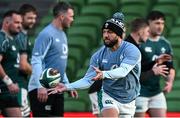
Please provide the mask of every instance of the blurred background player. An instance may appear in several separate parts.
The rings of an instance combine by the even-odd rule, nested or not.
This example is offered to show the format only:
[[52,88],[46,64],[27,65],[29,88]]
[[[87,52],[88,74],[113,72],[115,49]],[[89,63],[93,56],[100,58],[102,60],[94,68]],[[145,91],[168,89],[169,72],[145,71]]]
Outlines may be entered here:
[[[130,43],[123,41],[124,27],[123,18],[120,19],[112,18],[106,21],[103,25],[102,29],[104,46],[102,46],[99,50],[95,52],[91,58],[90,63],[89,69],[83,78],[72,83],[68,84],[60,84],[55,88],[50,89],[48,94],[53,94],[59,92],[70,90],[80,89],[84,89],[89,87],[97,80],[102,80],[102,89],[98,95],[99,101],[99,105],[102,117],[128,117],[133,117],[135,112],[135,98],[139,95],[140,85],[139,81],[141,66],[140,61],[141,63],[141,56],[140,52],[137,47]],[[122,16],[124,16],[121,12]]]
[[0,108],[2,111],[2,115],[5,117],[20,117],[21,115],[20,105],[18,101],[18,94],[20,94],[20,88],[23,87],[24,84],[22,80],[23,79],[22,76],[19,75],[19,62],[21,61],[19,57],[19,52],[21,49],[21,47],[19,45],[19,38],[17,34],[21,31],[22,25],[22,18],[19,12],[13,10],[9,10],[11,11],[8,11],[4,14],[3,19],[2,28],[0,32]]
[[[171,91],[175,75],[175,71],[173,67],[173,63],[172,60],[166,61],[163,63],[164,59],[161,63],[161,61],[156,61],[157,57],[163,54],[169,54],[172,58],[173,54],[172,49],[169,42],[162,36],[161,35],[164,29],[165,22],[165,18],[164,14],[158,11],[151,11],[147,17],[150,29],[150,35],[147,41],[140,46],[140,48],[142,55],[142,72],[140,81],[141,83],[141,88],[140,95],[136,100],[136,113],[135,117],[145,117],[145,113],[148,111],[150,117],[166,117],[166,108],[167,110],[166,100],[164,94],[163,92],[164,92],[167,93]],[[162,91],[160,87],[160,83],[161,75],[165,80],[165,86],[164,88],[162,93]],[[154,66],[161,66],[161,68],[158,68],[155,72],[153,69]],[[143,67],[149,68],[151,69],[147,71],[143,70]],[[156,62],[153,67],[152,66],[152,62]]]
[[[54,18],[51,23],[42,30],[36,38],[32,54],[32,74],[28,85],[29,95],[31,105],[31,109],[34,117],[63,117],[64,111],[64,97],[63,93],[59,94],[56,94],[48,96],[47,91],[47,89],[42,86],[39,81],[42,71],[47,68],[52,68],[56,69],[60,72],[61,76],[61,82],[64,83],[69,83],[66,73],[66,69],[68,54],[68,50],[67,39],[66,35],[64,31],[65,29],[70,27],[74,19],[73,20],[74,15],[74,11],[71,5],[66,2],[59,2],[54,6],[53,11]],[[77,96],[77,92],[75,91],[71,91],[71,95],[72,97],[76,97]]]
[[130,33],[125,40],[125,41],[129,42],[133,44],[138,48],[140,47],[138,46],[142,43],[146,42],[147,38],[148,40],[149,34],[149,27],[148,23],[145,19],[141,18],[137,18],[133,20],[130,25],[131,29],[131,32]]
[[28,31],[33,28],[36,22],[37,15],[37,11],[35,7],[29,4],[24,4],[20,6],[19,11],[21,15],[23,20],[22,23],[22,30],[19,34],[20,39],[22,39],[21,42],[22,42],[21,44],[23,48],[24,49],[20,50],[20,56],[21,60],[22,60],[20,64],[21,66],[20,71],[20,75],[24,77],[24,79],[26,82],[26,84],[24,88],[21,88],[21,95],[19,99],[22,106],[21,108],[22,112],[22,116],[29,116],[30,114],[30,108],[28,100],[27,84],[29,80],[28,78],[32,71],[30,63],[30,60],[32,48],[32,44],[29,39],[28,36]]

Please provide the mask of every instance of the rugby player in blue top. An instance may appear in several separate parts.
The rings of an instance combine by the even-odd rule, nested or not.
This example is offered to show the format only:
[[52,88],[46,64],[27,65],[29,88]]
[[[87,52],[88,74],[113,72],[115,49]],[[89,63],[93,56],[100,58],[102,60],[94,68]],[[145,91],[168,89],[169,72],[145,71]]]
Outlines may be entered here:
[[133,117],[135,110],[135,99],[139,94],[140,86],[139,79],[141,68],[141,54],[137,47],[130,43],[123,41],[122,36],[124,32],[124,25],[121,19],[111,18],[106,21],[103,26],[102,29],[104,45],[96,52],[92,56],[90,61],[90,65],[85,76],[81,79],[72,83],[68,84],[60,84],[54,88],[49,89],[49,94],[53,94],[59,92],[72,90],[79,89],[85,89],[91,86],[94,82],[94,81],[102,79],[103,80],[102,84],[102,88],[100,93],[98,97],[100,101],[99,106],[101,110],[102,117]]
[[[62,117],[64,112],[64,98],[63,94],[57,94],[48,96],[47,89],[42,86],[39,81],[42,71],[47,68],[52,68],[57,69],[60,73],[62,78],[61,81],[63,83],[69,83],[68,79],[66,75],[66,69],[68,53],[67,38],[64,29],[70,27],[70,26],[73,21],[74,12],[72,6],[69,4],[65,2],[58,2],[53,9],[53,12],[54,18],[51,23],[42,30],[36,38],[32,54],[32,74],[29,83],[28,87],[31,106],[31,109],[34,117],[56,117]],[[77,96],[77,92],[75,91],[71,91],[71,95],[76,97]]]

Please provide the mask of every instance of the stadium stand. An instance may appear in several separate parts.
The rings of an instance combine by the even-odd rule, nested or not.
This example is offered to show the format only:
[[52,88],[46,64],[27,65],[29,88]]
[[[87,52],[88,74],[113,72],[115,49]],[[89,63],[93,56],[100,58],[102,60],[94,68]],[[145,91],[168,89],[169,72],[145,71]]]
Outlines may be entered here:
[[94,4],[92,5],[88,5],[83,7],[81,11],[81,15],[92,15],[102,17],[100,18],[105,19],[111,16],[113,9],[106,5],[107,6],[103,5],[98,5]]
[[72,6],[73,4],[74,10],[76,15],[79,15],[82,7],[86,4],[86,0],[63,0],[65,1],[69,1],[67,2],[71,3]]
[[93,4],[100,5],[107,6],[112,9],[115,10],[114,8],[117,8],[118,3],[117,5],[117,0],[88,0],[88,4],[93,5]]
[[79,48],[84,52],[82,53],[86,55],[84,56],[88,56],[88,55],[90,51],[91,45],[89,45],[89,44],[91,40],[91,39],[88,38],[84,36],[69,36],[68,39],[69,37],[68,44],[69,42],[69,47],[72,47],[70,46]]
[[76,26],[72,27],[69,29],[68,29],[67,33],[68,31],[68,36],[84,36],[90,39],[89,44],[90,45],[93,47],[93,46],[97,46],[98,44],[97,36],[96,29],[96,28],[92,26],[88,26],[82,25],[84,26]]
[[76,26],[76,25],[81,26],[85,25],[86,26],[91,26],[96,27],[97,32],[100,32],[100,27],[101,29],[102,23],[103,23],[101,18],[99,16],[87,15],[89,16],[83,15],[85,16],[82,15],[80,16],[75,17],[75,19],[73,25]]
[[176,4],[169,4],[157,3],[153,8],[153,10],[158,10],[164,13],[166,17],[166,29],[164,30],[167,30],[165,35],[167,36],[167,32],[168,34],[171,28],[174,24],[174,22],[178,16],[179,12],[179,6]]

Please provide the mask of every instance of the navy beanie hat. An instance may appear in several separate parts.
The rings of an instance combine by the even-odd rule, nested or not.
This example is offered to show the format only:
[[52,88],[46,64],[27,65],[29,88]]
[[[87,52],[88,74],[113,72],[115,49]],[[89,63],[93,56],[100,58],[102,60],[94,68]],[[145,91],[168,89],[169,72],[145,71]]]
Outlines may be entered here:
[[107,20],[104,24],[102,28],[102,30],[105,29],[109,29],[115,33],[122,38],[123,31],[124,33],[125,31],[125,26],[123,22],[124,22],[124,15],[120,12],[116,12],[115,15],[114,13],[112,18]]

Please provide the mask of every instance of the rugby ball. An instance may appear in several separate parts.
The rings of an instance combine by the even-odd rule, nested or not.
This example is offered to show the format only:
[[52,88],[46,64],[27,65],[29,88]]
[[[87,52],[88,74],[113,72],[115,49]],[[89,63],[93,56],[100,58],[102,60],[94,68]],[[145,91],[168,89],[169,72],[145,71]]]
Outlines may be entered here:
[[40,77],[40,82],[43,87],[48,88],[53,88],[54,87],[60,82],[61,78],[59,71],[55,69],[51,68],[46,68],[48,69],[45,69],[42,73]]

